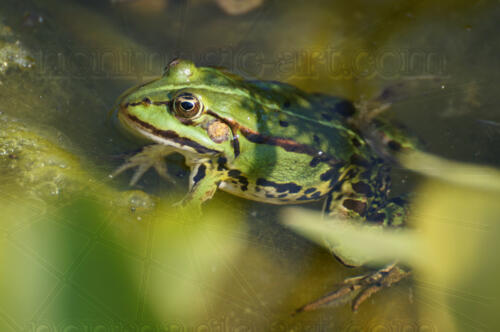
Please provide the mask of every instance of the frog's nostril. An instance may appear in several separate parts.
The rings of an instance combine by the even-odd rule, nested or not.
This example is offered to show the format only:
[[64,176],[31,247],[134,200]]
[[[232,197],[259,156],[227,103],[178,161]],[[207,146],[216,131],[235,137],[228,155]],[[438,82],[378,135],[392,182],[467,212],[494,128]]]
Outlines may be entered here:
[[147,97],[143,99],[142,102],[143,104],[148,105],[152,104],[152,101],[148,98]]

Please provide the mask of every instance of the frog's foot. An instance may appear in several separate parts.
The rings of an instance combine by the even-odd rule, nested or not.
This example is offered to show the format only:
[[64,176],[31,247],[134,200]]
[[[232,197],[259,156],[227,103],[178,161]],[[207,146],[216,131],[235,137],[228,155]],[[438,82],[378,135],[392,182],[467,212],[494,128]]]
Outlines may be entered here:
[[142,151],[132,156],[122,165],[111,174],[110,177],[114,177],[131,168],[137,167],[135,172],[130,181],[131,186],[135,185],[146,171],[153,167],[161,177],[175,184],[175,180],[167,174],[167,169],[164,158],[173,152],[171,148],[167,146],[157,144],[144,147]]
[[307,311],[312,311],[329,306],[337,306],[343,304],[352,300],[352,311],[357,311],[360,305],[371,296],[379,291],[396,283],[408,276],[409,272],[403,270],[394,263],[373,273],[347,279],[343,282],[337,290],[326,295],[296,310],[295,314]]

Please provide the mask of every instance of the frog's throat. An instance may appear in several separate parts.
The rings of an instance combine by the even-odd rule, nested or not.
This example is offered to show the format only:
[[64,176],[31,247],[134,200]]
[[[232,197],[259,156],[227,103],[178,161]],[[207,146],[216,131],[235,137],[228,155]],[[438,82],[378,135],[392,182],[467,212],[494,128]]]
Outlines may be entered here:
[[159,129],[147,123],[128,113],[122,109],[118,113],[118,118],[127,129],[138,132],[145,137],[155,142],[165,145],[171,146],[178,150],[178,152],[184,154],[209,155],[213,156],[221,153],[221,151],[210,149],[188,138],[181,136],[174,131],[170,130],[165,130]]

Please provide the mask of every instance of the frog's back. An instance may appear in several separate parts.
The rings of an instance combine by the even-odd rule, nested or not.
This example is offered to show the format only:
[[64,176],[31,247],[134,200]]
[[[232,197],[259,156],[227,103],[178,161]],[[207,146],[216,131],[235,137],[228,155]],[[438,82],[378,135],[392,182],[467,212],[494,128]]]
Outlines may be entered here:
[[210,89],[217,95],[216,112],[230,119],[234,119],[240,125],[265,136],[287,138],[292,139],[301,144],[310,145],[340,158],[345,158],[350,154],[353,146],[352,141],[360,138],[350,126],[348,119],[355,114],[355,109],[350,101],[336,97],[317,93],[308,93],[294,86],[284,83],[272,81],[258,81],[246,80],[232,73],[208,67],[203,67],[199,69],[206,75],[210,76]]
[[348,100],[322,94],[311,94],[289,84],[270,81],[251,81],[224,70],[210,67],[196,67],[192,62],[184,60],[173,60],[162,78],[147,85],[147,87],[130,94],[128,99],[135,100],[134,93],[148,96],[150,100],[164,100],[166,91],[167,98],[172,98],[176,92],[186,89],[197,95],[202,96],[205,109],[211,114],[232,125],[233,129],[237,126],[243,134],[247,133],[262,140],[269,138],[276,140],[283,139],[294,142],[307,149],[309,155],[311,150],[328,155],[332,159],[347,160],[362,140],[348,120],[354,113],[354,108]]
[[[241,146],[241,155],[231,166],[237,175],[231,182],[226,182],[222,188],[238,195],[257,200],[282,204],[319,199],[330,192],[347,166],[352,163],[353,157],[359,159],[371,159],[370,151],[357,131],[351,127],[349,119],[355,112],[352,104],[346,100],[322,94],[309,94],[293,86],[283,83],[264,81],[242,81],[232,99],[231,109],[225,114],[226,110],[222,107],[218,109],[218,114],[235,119],[238,124],[238,139]],[[245,178],[244,191],[239,190],[237,182],[241,177]]]
[[311,94],[285,83],[267,81],[249,82],[256,89],[254,95],[258,95],[263,102],[263,109],[256,112],[262,112],[265,118],[257,121],[258,130],[264,134],[273,135],[292,138],[300,143],[312,146],[339,159],[348,158],[361,138],[348,121],[355,113],[355,109],[351,102],[344,99],[324,94],[316,93]]

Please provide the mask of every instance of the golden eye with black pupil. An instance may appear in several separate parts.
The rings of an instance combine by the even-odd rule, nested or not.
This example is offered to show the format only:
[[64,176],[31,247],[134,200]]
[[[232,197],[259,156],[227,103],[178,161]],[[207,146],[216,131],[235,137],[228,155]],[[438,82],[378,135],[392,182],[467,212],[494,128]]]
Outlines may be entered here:
[[199,100],[193,94],[189,93],[181,93],[174,98],[173,103],[173,108],[176,114],[185,118],[192,118],[199,115],[203,110],[203,106]]

